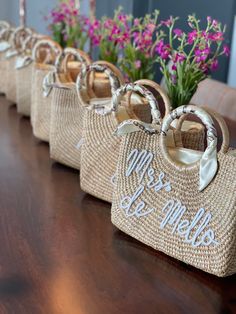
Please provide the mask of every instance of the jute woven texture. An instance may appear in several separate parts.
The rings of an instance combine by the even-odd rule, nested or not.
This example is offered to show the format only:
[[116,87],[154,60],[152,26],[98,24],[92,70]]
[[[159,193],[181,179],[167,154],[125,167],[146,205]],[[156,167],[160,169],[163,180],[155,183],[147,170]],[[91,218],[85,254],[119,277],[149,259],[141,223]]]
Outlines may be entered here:
[[81,188],[86,192],[110,203],[112,199],[113,185],[111,180],[115,172],[120,144],[120,138],[114,137],[113,134],[118,124],[116,118],[112,115],[102,116],[93,111],[86,110],[84,115],[83,132],[82,138],[84,140],[82,148],[81,159],[81,166],[82,164],[80,175]]
[[52,70],[52,66],[45,66],[46,67],[40,69],[36,69],[33,78],[33,82],[32,90],[33,92],[31,108],[32,108],[31,114],[32,114],[31,118],[31,122],[34,136],[39,139],[43,141],[49,142],[50,127],[51,107],[52,93],[50,93],[48,97],[43,97],[43,89],[42,85],[44,77]]
[[5,52],[0,52],[0,92],[2,93],[6,93],[7,83],[7,78],[6,80],[7,74],[7,60],[5,58]]
[[[112,209],[112,223],[124,232],[151,247],[205,271],[220,276],[227,276],[236,272],[236,182],[236,157],[231,155],[230,152],[218,152],[218,158],[219,168],[215,177],[208,187],[199,192],[199,169],[195,167],[191,169],[180,171],[164,157],[160,142],[161,134],[150,135],[141,130],[138,132],[124,135],[121,142],[117,168],[116,186],[114,190]],[[218,245],[201,246],[194,247],[176,232],[172,232],[174,225],[167,224],[165,228],[160,228],[160,222],[167,213],[162,211],[167,201],[172,200],[179,200],[187,208],[183,219],[191,222],[199,209],[203,208],[212,215],[209,227],[214,231]],[[171,183],[172,189],[168,192],[164,189],[156,192],[152,189],[147,189],[146,186],[149,179],[148,175],[144,176],[142,183],[145,187],[143,193],[134,202],[131,211],[135,212],[135,208],[140,201],[144,202],[146,208],[155,208],[150,214],[143,216],[127,215],[124,209],[121,208],[121,201],[124,196],[133,196],[140,185],[139,177],[138,173],[134,171],[130,176],[126,176],[127,166],[129,163],[128,157],[134,148],[140,151],[145,150],[155,155],[150,166],[155,170],[154,178],[157,180],[160,173],[162,172],[166,175],[165,180]],[[190,238],[199,226],[199,224],[191,231]],[[189,227],[185,225],[185,230]]]
[[54,87],[52,93],[51,123],[50,130],[50,157],[55,160],[63,164],[76,169],[80,169],[80,160],[81,148],[77,147],[82,136],[83,124],[83,113],[85,109],[80,105],[77,93],[75,84],[71,83],[69,89]]
[[7,70],[6,81],[7,82],[6,89],[6,98],[13,103],[16,104],[17,100],[16,95],[16,72],[15,65],[17,57],[18,56],[14,56],[8,59],[7,60],[6,66]]
[[185,147],[190,149],[203,151],[204,149],[204,145],[205,131],[204,126],[203,126],[200,124],[195,122],[195,128],[193,123],[193,128],[187,131],[182,131],[181,134],[183,145]]
[[21,68],[16,70],[16,86],[17,106],[17,112],[26,116],[30,116],[31,110],[31,104],[32,84],[32,78],[34,66],[33,62],[26,67]]
[[[81,149],[78,145],[81,139],[83,119],[83,113],[85,109],[82,106],[77,95],[76,84],[74,81],[77,77],[74,76],[75,72],[71,72],[71,65],[74,66],[73,70],[76,70],[78,75],[81,71],[81,65],[85,67],[91,63],[89,56],[83,52],[83,51],[71,48],[66,48],[63,53],[58,58],[55,63],[56,71],[54,79],[55,81],[55,85],[53,89],[53,93],[51,107],[50,141],[50,154],[51,158],[63,164],[76,169],[80,169],[80,155]],[[73,56],[74,60],[71,64],[70,58]]]

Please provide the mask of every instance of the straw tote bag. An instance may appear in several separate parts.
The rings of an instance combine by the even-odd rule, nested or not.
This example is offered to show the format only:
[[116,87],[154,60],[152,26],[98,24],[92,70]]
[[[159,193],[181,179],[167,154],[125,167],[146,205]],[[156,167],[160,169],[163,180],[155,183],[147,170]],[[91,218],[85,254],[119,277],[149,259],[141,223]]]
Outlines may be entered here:
[[0,93],[6,93],[7,81],[6,83],[7,67],[7,61],[5,57],[6,52],[10,47],[10,38],[13,31],[13,29],[9,28],[1,28],[0,33],[0,71],[1,75],[0,76]]
[[[72,83],[61,84],[53,87],[53,96],[51,118],[50,141],[50,154],[52,159],[66,165],[79,170],[80,168],[81,142],[83,127],[83,120],[84,112],[89,104],[89,100],[96,98],[96,96],[93,90],[93,79],[98,79],[97,73],[84,83],[89,68],[90,59],[84,57],[82,54],[80,64],[82,64],[82,68],[80,74],[85,86],[80,92],[82,95],[78,99],[76,84]],[[104,64],[109,67],[115,72],[119,79],[120,83],[123,83],[123,77],[119,70],[113,65],[104,61],[99,61],[94,64]],[[100,102],[105,100],[103,98],[99,98]],[[102,87],[106,89],[106,85]]]
[[[120,102],[118,106],[114,108],[111,98],[109,101],[103,105],[95,101],[90,105],[89,110],[86,110],[84,115],[83,132],[82,136],[83,140],[82,144],[81,161],[81,168],[80,177],[82,190],[96,197],[109,202],[112,202],[113,182],[118,157],[120,142],[120,138],[113,136],[114,131],[120,122],[132,118],[139,120],[133,110],[133,106],[128,101]],[[123,91],[122,95],[123,97],[130,92],[140,93],[145,99],[149,101],[152,107],[153,123],[155,126],[161,123],[161,117],[158,105],[156,100],[152,93],[143,86],[136,84],[128,84],[119,89]],[[164,100],[165,109],[168,114],[169,108],[168,100],[158,84],[151,82],[152,86],[161,94]],[[114,84],[112,76],[110,78],[113,93],[116,89],[118,84]],[[105,70],[108,75],[111,73],[103,66],[100,71]]]
[[[50,82],[46,83],[44,80],[48,73],[55,69],[55,61],[58,55],[62,53],[62,49],[59,44],[49,39],[45,39],[38,41],[33,50],[33,59],[36,61],[33,72],[32,85],[32,91],[31,116],[31,122],[34,136],[39,139],[43,141],[49,142],[50,123],[52,95],[48,92],[51,88],[50,86]],[[46,50],[46,58],[43,63],[37,62],[38,58],[37,57],[39,50],[44,46]]]
[[[32,55],[32,50],[35,44],[41,39],[42,39],[42,35],[37,34],[33,34],[24,41],[22,49],[22,54],[17,58],[16,63],[16,86],[17,108],[17,112],[25,116],[30,116],[31,110],[31,104],[32,82],[32,77],[35,64],[34,63]],[[38,62],[43,63],[42,57]]]
[[[192,105],[177,108],[164,118],[160,132],[145,128],[133,133],[129,132],[129,127],[126,122],[118,127],[117,132],[122,138],[117,167],[117,176],[114,190],[112,208],[112,223],[121,230],[145,244],[165,253],[195,267],[218,276],[227,276],[236,272],[236,179],[236,151],[229,151],[229,135],[225,121],[216,115],[212,116],[219,122],[223,136],[223,145],[217,154],[217,135],[211,116],[204,110]],[[172,121],[188,113],[193,114],[200,118],[207,129],[207,147],[205,152],[201,152],[183,148],[166,149],[166,137]],[[135,122],[130,121],[130,126]]]
[[[50,133],[50,157],[56,161],[73,168],[78,169],[80,168],[80,151],[78,150],[77,145],[81,137],[83,116],[81,106],[77,95],[75,79],[75,70],[77,67],[77,75],[81,70],[83,64],[85,67],[91,63],[89,56],[84,52],[80,50],[71,48],[66,48],[61,56],[57,59],[56,73],[51,81],[54,82],[52,92],[51,116]],[[69,59],[73,56],[74,58],[73,64]],[[71,68],[73,71],[71,74]],[[72,63],[73,69],[71,66]]]
[[11,42],[11,48],[6,52],[7,66],[7,73],[6,80],[7,84],[6,93],[6,98],[13,103],[16,104],[17,99],[16,98],[16,71],[17,71],[15,67],[17,58],[21,53],[22,51],[22,46],[24,41],[28,36],[32,35],[32,30],[28,28],[20,27],[18,27],[14,32],[12,35]]

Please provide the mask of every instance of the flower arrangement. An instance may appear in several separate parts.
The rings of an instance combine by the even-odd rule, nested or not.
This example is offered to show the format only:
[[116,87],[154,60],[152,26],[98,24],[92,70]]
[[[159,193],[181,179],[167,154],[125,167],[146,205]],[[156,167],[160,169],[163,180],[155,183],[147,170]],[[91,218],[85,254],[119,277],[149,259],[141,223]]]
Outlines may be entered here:
[[109,18],[104,16],[100,21],[96,19],[88,25],[88,35],[91,41],[93,47],[99,46],[99,59],[107,61],[117,65],[119,55],[124,48],[126,44],[128,44],[130,40],[130,23],[133,17],[122,12],[122,7],[119,7],[114,13],[114,18]]
[[154,79],[154,64],[156,63],[155,54],[155,43],[160,40],[163,35],[162,32],[158,32],[158,26],[157,24],[159,15],[159,11],[156,10],[152,15],[149,14],[142,18],[137,18],[133,20],[132,28],[131,26],[130,31],[130,39],[124,47],[123,51],[123,55],[120,59],[119,65],[125,74],[126,72],[128,76],[133,82],[142,78],[149,79]]
[[167,36],[160,39],[155,48],[155,50],[158,56],[157,59],[160,64],[160,69],[164,76],[166,87],[174,108],[178,106],[185,105],[189,103],[197,88],[200,81],[204,80],[213,71],[217,69],[219,57],[223,55],[229,56],[229,50],[228,46],[223,44],[226,27],[222,27],[221,23],[207,16],[207,26],[203,29],[200,28],[200,21],[193,15],[188,16],[188,23],[190,30],[187,34],[180,29],[175,27],[176,21],[179,19],[171,17],[167,20],[161,22],[161,27],[167,28]]
[[79,7],[76,2],[76,0],[61,0],[57,6],[51,11],[49,15],[45,17],[46,21],[49,21],[49,30],[51,31],[53,39],[57,42],[63,47],[73,47],[83,49],[87,39],[85,28],[86,24],[86,18],[80,14]]
[[187,21],[190,28],[189,32],[185,32],[176,26],[177,18],[170,17],[167,21],[158,22],[159,16],[159,10],[140,18],[135,18],[131,15],[124,14],[122,7],[120,7],[114,12],[114,16],[111,18],[103,16],[100,20],[96,19],[91,20],[80,15],[79,9],[74,0],[61,0],[57,6],[49,14],[50,26],[54,39],[64,47],[69,46],[76,47],[83,49],[88,38],[90,39],[92,47],[99,47],[99,59],[107,61],[119,66],[129,81],[135,81],[142,78],[149,79],[154,79],[155,71],[154,63],[159,63],[161,71],[164,77],[167,91],[173,107],[184,105],[189,103],[197,88],[199,83],[217,69],[219,60],[222,55],[229,56],[229,50],[228,46],[224,44],[224,38],[226,27],[211,17],[207,17],[206,25],[202,30],[200,20],[197,19],[195,15],[190,15]]

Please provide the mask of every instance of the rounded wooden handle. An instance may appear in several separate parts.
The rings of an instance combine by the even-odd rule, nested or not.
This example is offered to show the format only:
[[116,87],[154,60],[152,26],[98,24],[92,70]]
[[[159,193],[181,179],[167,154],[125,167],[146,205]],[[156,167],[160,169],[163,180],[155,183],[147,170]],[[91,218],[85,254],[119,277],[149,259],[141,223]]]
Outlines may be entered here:
[[108,62],[96,62],[86,67],[83,63],[82,68],[82,69],[79,75],[78,75],[76,84],[78,93],[80,94],[81,89],[85,86],[86,86],[86,90],[89,97],[95,97],[95,96],[92,90],[88,88],[89,83],[88,82],[89,75],[94,72],[105,73],[109,79],[111,87],[112,94],[119,88],[123,81],[123,76],[120,76],[120,72],[119,71],[115,66],[111,66]]
[[62,72],[67,73],[68,69],[68,64],[69,58],[70,56],[74,56],[78,62],[79,61],[82,65],[83,64],[89,65],[91,62],[91,60],[87,54],[82,51],[78,49],[72,48],[65,48],[63,52],[58,56],[55,64],[57,73],[58,73]]
[[[222,133],[222,137],[223,141],[222,142],[221,151],[225,153],[228,151],[230,143],[229,132],[227,125],[225,121],[221,115],[213,110],[207,107],[201,107],[212,117],[213,117],[218,124]],[[184,122],[189,115],[190,114],[185,114],[179,118],[175,129],[180,131]]]
[[[137,81],[136,80],[135,84],[139,84],[145,87],[150,87],[154,89],[154,90],[158,92],[158,93],[161,97],[163,101],[165,109],[165,115],[169,114],[171,110],[172,110],[171,105],[169,98],[165,92],[158,83],[155,82],[147,79],[142,79]],[[128,98],[128,101],[130,101],[131,97],[131,93]]]
[[130,83],[122,86],[117,90],[113,96],[112,107],[112,111],[116,112],[118,111],[118,107],[121,103],[122,98],[127,94],[134,92],[136,93],[140,93],[148,102],[151,107],[151,112],[152,118],[154,123],[160,124],[161,122],[161,115],[157,101],[153,94],[146,88],[143,86],[139,84],[134,83]]
[[48,46],[50,49],[50,53],[52,53],[52,52],[57,55],[61,53],[62,51],[62,49],[60,45],[54,41],[47,37],[45,37],[37,42],[33,49],[32,54],[33,60],[37,62],[38,57],[37,56],[38,50],[43,46]]

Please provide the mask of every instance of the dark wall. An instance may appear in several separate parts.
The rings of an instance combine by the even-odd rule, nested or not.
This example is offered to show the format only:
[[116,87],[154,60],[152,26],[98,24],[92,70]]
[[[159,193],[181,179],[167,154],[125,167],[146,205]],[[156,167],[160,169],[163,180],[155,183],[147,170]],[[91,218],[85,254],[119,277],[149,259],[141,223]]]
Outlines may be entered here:
[[134,0],[118,0],[120,1],[112,0],[97,0],[96,5],[96,16],[99,18],[104,15],[110,16],[114,16],[113,15],[114,10],[120,6],[122,6],[123,7],[125,12],[129,14],[129,13],[133,13],[133,1],[136,1]]
[[[232,35],[233,19],[236,12],[236,0],[122,0],[118,1],[114,0],[97,0],[97,16],[99,17],[103,15],[112,15],[114,10],[118,5],[122,5],[127,13],[133,13],[135,17],[142,16],[146,13],[149,13],[158,8],[161,12],[161,19],[165,19],[171,15],[180,17],[179,26],[187,31],[188,27],[186,22],[185,22],[188,15],[194,12],[201,20],[205,20],[208,15],[220,21],[228,26],[227,30],[226,39],[229,45]],[[227,81],[229,59],[223,57],[220,61],[220,68],[213,75],[214,78],[223,81]],[[159,74],[157,78],[160,78]]]

